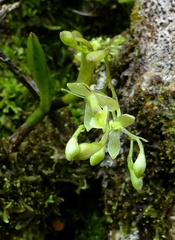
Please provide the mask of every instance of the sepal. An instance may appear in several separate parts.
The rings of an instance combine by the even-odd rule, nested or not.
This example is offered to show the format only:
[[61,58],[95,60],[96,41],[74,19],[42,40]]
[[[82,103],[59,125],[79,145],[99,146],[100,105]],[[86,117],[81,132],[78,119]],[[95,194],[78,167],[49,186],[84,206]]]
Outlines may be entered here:
[[108,152],[112,159],[115,159],[118,155],[120,151],[120,132],[113,130],[109,133],[108,151]]
[[103,147],[97,152],[93,154],[90,158],[90,163],[93,167],[94,166],[98,164],[104,159],[105,155],[105,146]]
[[70,47],[75,48],[77,47],[77,43],[76,43],[74,35],[73,36],[72,32],[68,31],[64,31],[60,32],[60,38],[62,42],[66,45]]
[[100,61],[104,59],[108,54],[108,52],[104,50],[96,50],[98,51],[93,51],[87,54],[87,55],[86,59],[90,62],[91,62],[95,63]]
[[92,155],[100,150],[103,146],[101,143],[97,142],[92,142],[94,143],[82,143],[79,145],[80,149],[79,153],[76,159],[79,160],[84,160],[89,159]]
[[79,153],[80,152],[80,148],[76,137],[72,136],[69,141],[68,141],[66,146],[65,153],[66,159],[70,161],[74,160]]
[[133,186],[138,192],[141,191],[141,190],[143,186],[143,180],[140,176],[139,179],[135,174],[133,170],[130,170],[131,181]]
[[138,178],[142,176],[143,176],[144,173],[146,168],[146,160],[144,152],[140,152],[136,160],[133,164],[133,170],[135,174]]

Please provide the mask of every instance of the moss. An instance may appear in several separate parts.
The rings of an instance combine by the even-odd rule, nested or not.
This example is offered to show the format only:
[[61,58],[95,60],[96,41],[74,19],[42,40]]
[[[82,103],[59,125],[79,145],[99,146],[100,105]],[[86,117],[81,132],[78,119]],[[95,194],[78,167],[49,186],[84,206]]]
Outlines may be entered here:
[[[95,173],[90,167],[88,162],[81,163],[77,162],[73,163],[65,160],[64,153],[65,142],[60,136],[57,130],[55,130],[47,118],[43,122],[39,124],[35,130],[30,133],[20,147],[18,153],[12,153],[9,158],[5,157],[1,160],[2,167],[0,174],[0,182],[1,186],[0,193],[0,223],[1,237],[8,240],[15,240],[19,239],[28,240],[40,239],[68,239],[72,240],[77,239],[98,239],[102,240],[104,235],[104,227],[101,219],[102,215],[102,207],[97,207],[100,202],[100,184],[99,191],[95,190],[97,186],[94,179]],[[57,219],[61,219],[65,227],[61,232],[54,229],[54,223]],[[89,200],[92,203],[90,209],[84,206],[89,204]],[[93,191],[97,191],[93,197]],[[68,125],[72,126],[70,120]],[[92,189],[88,192],[88,188]]]
[[[12,74],[6,74],[0,82],[0,108],[1,112],[0,121],[0,138],[5,137],[14,132],[17,126],[19,126],[24,120],[25,119],[28,108],[32,106],[31,105],[32,100],[30,96],[25,88],[22,84],[17,82],[14,78]],[[27,101],[28,99],[27,103],[23,103]],[[26,95],[28,96],[26,99]]]
[[[123,106],[123,111],[126,111],[133,115],[137,115],[135,127],[132,130],[148,140],[148,143],[144,144],[147,161],[147,169],[144,178],[144,188],[141,194],[136,193],[131,186],[126,165],[126,161],[123,156],[116,160],[116,167],[114,166],[110,171],[104,170],[108,176],[107,181],[109,186],[103,190],[106,197],[105,212],[112,220],[112,228],[119,232],[120,232],[120,228],[127,236],[133,232],[135,228],[139,231],[139,239],[170,239],[169,231],[172,229],[172,220],[170,220],[174,215],[172,211],[174,204],[174,187],[175,177],[174,173],[175,169],[174,160],[175,155],[174,140],[174,98],[172,93],[169,88],[163,86],[161,80],[156,77],[144,87],[146,83],[142,84],[145,79],[137,79],[137,82],[131,83],[135,93],[119,100]],[[122,89],[128,93],[129,93],[129,85]],[[126,147],[123,151],[126,153],[128,151]]]

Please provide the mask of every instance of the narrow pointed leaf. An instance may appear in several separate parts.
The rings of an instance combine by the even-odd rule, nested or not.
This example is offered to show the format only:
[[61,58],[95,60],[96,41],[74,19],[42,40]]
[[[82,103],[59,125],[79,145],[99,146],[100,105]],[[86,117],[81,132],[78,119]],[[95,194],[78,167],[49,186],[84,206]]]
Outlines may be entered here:
[[36,83],[39,90],[40,100],[41,100],[40,103],[45,109],[49,110],[51,101],[50,84],[48,69],[44,52],[41,46],[37,37],[34,33],[30,33],[27,43],[27,61],[29,69]]

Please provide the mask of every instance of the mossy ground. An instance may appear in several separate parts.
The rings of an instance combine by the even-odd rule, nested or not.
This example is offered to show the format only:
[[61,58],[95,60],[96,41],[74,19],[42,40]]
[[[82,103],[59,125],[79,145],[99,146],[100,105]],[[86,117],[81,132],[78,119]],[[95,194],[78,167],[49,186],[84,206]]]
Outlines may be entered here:
[[[121,73],[126,70],[132,61],[139,57],[135,47],[137,43],[130,40],[123,48],[123,53],[112,68],[112,73],[117,79],[117,89],[123,114],[129,113],[137,117],[132,131],[148,140],[144,145],[147,159],[147,169],[145,173],[143,192],[139,194],[132,187],[127,167],[126,157],[129,150],[128,139],[123,139],[121,155],[112,163],[107,157],[101,166],[91,167],[88,161],[78,162],[68,162],[63,155],[66,141],[79,123],[81,116],[81,102],[76,109],[72,107],[71,112],[68,107],[60,114],[68,131],[64,136],[64,131],[60,134],[56,128],[51,124],[49,118],[45,118],[30,134],[21,145],[18,151],[7,156],[1,153],[0,188],[0,240],[46,240],[50,239],[89,240],[116,240],[117,236],[121,239],[130,239],[131,235],[136,239],[156,240],[173,238],[174,227],[173,220],[175,215],[174,206],[175,192],[174,194],[175,172],[174,115],[175,111],[174,88],[163,86],[161,79],[151,75],[152,80],[148,81],[147,87],[143,89],[145,78],[136,73],[138,68],[143,68],[139,64],[120,77]],[[61,86],[71,79],[70,70],[72,66],[66,56],[67,52],[61,48],[59,53],[54,49],[59,49],[58,38],[58,33],[51,31],[41,23],[41,19],[36,12],[32,12],[28,7],[22,5],[23,13],[23,19],[32,19],[31,24],[27,26],[27,21],[22,21],[23,30],[25,30],[25,40],[29,31],[37,30],[43,41],[46,31],[50,37],[50,41],[45,46],[51,70],[52,78],[62,79],[56,84]],[[14,15],[10,15],[11,29],[16,37],[10,40],[10,46],[12,50],[15,43],[18,47],[16,48],[21,64],[23,58],[21,54],[25,48],[20,49],[22,32],[16,32],[15,28],[22,29],[14,20]],[[15,120],[11,114],[9,118],[14,124],[12,129],[3,129],[2,135],[6,136],[28,115],[28,111],[21,117],[21,109]],[[116,14],[106,14],[106,7],[102,11],[113,30],[110,34],[117,32],[121,33],[121,29],[113,26],[109,17]],[[60,24],[52,15],[50,10],[44,16],[49,19],[51,27]],[[88,27],[82,30],[89,34],[93,19],[85,19],[84,24],[90,23]],[[72,11],[71,16],[62,28],[74,27],[71,23]],[[61,14],[64,21],[70,12],[66,10],[66,14]],[[20,97],[12,96],[11,103]],[[80,23],[81,16],[76,16],[76,21]],[[87,138],[94,138],[90,133]],[[55,69],[59,66],[60,70],[56,72]],[[94,29],[93,37],[97,34]],[[62,69],[63,63],[67,68]],[[53,13],[57,15],[57,8]],[[134,15],[137,19],[137,10]],[[29,103],[29,112],[32,107]],[[47,4],[47,9],[51,9]],[[14,56],[11,51],[10,56]],[[127,79],[127,74],[131,76]],[[11,102],[7,102],[8,107]],[[21,102],[25,103],[24,98]],[[123,23],[125,28],[125,20]]]

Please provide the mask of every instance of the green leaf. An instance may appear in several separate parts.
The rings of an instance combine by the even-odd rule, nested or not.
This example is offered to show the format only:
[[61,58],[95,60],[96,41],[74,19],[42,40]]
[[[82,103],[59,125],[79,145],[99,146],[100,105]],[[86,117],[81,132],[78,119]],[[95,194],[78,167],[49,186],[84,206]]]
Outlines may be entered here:
[[40,100],[40,106],[47,111],[49,111],[51,102],[50,83],[49,75],[48,73],[48,69],[44,52],[41,46],[37,37],[34,33],[30,33],[27,43],[27,61],[29,69],[36,83],[39,90]]
[[44,27],[50,30],[52,30],[57,31],[61,29],[61,26],[59,26],[48,24],[43,24]]
[[109,153],[112,159],[115,159],[118,155],[120,151],[120,132],[118,131],[111,131],[109,134],[108,150]]

